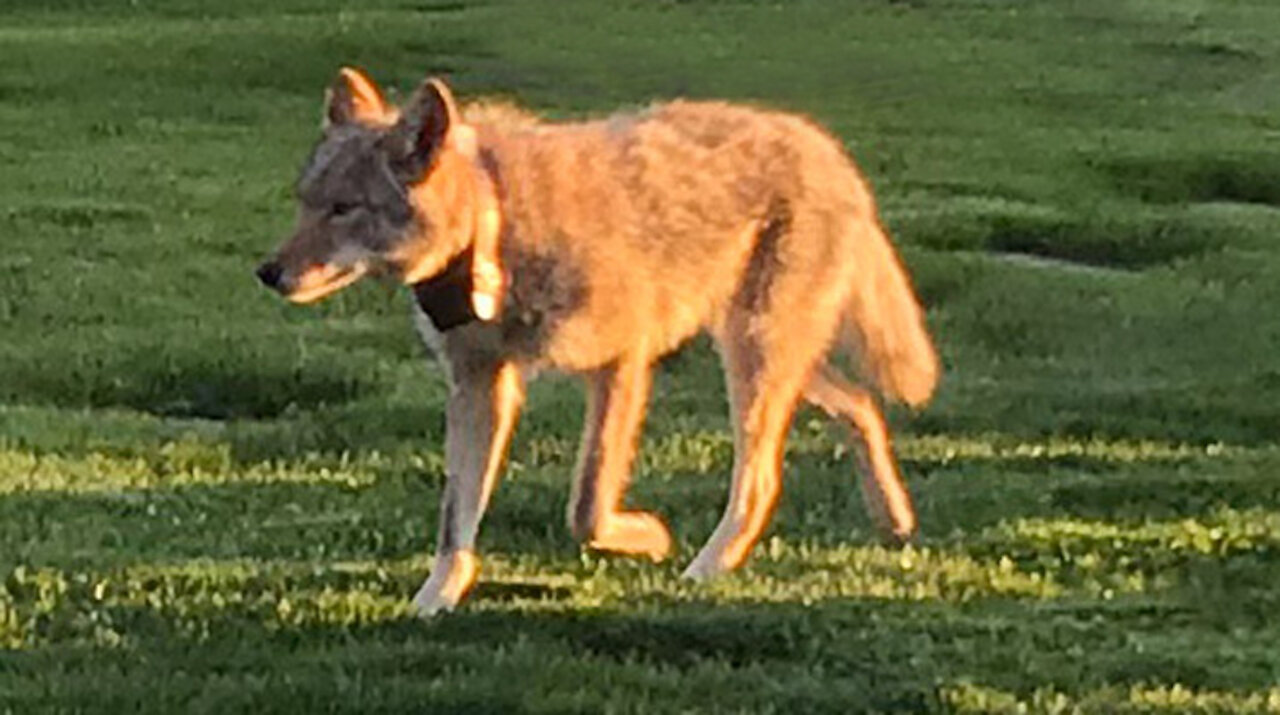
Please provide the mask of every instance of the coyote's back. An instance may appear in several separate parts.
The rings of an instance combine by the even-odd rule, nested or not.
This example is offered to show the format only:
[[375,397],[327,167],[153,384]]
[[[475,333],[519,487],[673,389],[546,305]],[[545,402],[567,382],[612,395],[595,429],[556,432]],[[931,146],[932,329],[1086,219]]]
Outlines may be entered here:
[[[501,250],[512,277],[511,303],[527,311],[513,314],[507,330],[528,358],[573,371],[605,363],[642,341],[655,353],[664,352],[703,327],[720,333],[734,300],[751,300],[756,311],[768,300],[781,321],[795,321],[798,314],[830,313],[829,326],[818,327],[824,341],[833,340],[841,316],[860,347],[866,371],[888,394],[918,405],[926,399],[936,379],[936,361],[908,280],[880,226],[869,190],[841,146],[819,127],[797,116],[724,103],[681,101],[590,123],[566,125],[479,125],[479,134],[503,191],[503,214],[508,227]],[[530,334],[517,320],[527,318],[532,307],[540,330],[555,325],[554,332]],[[545,275],[547,255],[557,256],[555,275]]]

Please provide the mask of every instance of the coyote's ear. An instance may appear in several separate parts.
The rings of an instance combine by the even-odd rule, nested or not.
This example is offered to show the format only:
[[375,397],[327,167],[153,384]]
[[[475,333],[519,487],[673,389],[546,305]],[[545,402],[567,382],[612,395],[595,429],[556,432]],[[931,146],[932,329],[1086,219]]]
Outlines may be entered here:
[[354,122],[375,123],[383,119],[386,112],[386,106],[381,94],[373,82],[359,70],[343,66],[338,76],[326,92],[325,114],[323,124],[325,128]]
[[433,78],[424,82],[402,110],[400,120],[389,134],[392,154],[404,170],[416,179],[430,168],[451,129],[458,124],[458,113],[453,95],[443,81]]

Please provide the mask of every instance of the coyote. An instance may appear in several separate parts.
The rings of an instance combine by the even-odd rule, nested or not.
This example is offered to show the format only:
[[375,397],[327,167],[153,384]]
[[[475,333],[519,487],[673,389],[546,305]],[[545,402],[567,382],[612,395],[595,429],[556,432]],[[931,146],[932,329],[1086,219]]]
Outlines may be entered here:
[[345,67],[327,92],[322,135],[296,183],[300,209],[297,230],[256,272],[262,282],[296,303],[313,302],[372,272],[392,275],[415,295],[414,323],[451,381],[446,411],[447,481],[442,495],[434,566],[412,603],[424,615],[455,607],[473,585],[480,566],[474,549],[479,522],[499,476],[529,378],[548,368],[582,376],[588,392],[587,416],[567,511],[569,530],[589,549],[662,559],[672,551],[671,536],[659,516],[622,507],[656,360],[702,330],[713,336],[727,374],[736,459],[728,505],[712,536],[683,573],[691,579],[706,579],[741,565],[766,526],[780,492],[784,440],[801,398],[854,428],[867,506],[887,537],[904,541],[917,529],[911,500],[896,466],[876,396],[842,376],[829,360],[836,347],[849,348],[859,363],[861,382],[914,407],[927,402],[939,377],[938,361],[908,277],[880,223],[868,186],[836,139],[801,116],[722,102],[674,101],[593,121],[553,124],[513,109],[459,107],[443,81],[427,79],[403,107],[390,106],[367,75]]

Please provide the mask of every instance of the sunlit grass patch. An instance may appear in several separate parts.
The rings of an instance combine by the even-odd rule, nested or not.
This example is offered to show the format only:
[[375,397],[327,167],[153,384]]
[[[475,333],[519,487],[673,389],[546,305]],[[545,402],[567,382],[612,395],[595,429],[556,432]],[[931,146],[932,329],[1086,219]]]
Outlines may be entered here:
[[971,539],[965,549],[975,555],[1001,555],[1016,562],[1020,569],[1054,575],[1064,583],[1106,597],[1117,592],[1140,592],[1169,586],[1178,581],[1183,569],[1199,560],[1224,561],[1236,558],[1255,560],[1255,567],[1272,569],[1280,560],[1280,512],[1263,509],[1238,510],[1222,507],[1200,516],[1173,520],[1120,523],[1067,518],[1053,519],[1014,519],[985,530]]
[[1039,440],[1022,440],[1004,435],[993,434],[972,436],[940,435],[909,436],[895,441],[895,449],[902,459],[944,464],[957,460],[1024,461],[1050,462],[1073,458],[1081,458],[1115,464],[1131,464],[1147,462],[1175,462],[1203,458],[1223,458],[1242,455],[1247,449],[1217,443],[1204,446],[1146,440],[1056,437]]
[[965,713],[1015,714],[1085,712],[1144,713],[1218,713],[1249,714],[1280,713],[1280,688],[1241,692],[1201,689],[1178,684],[1118,686],[1070,694],[1054,688],[1037,688],[1027,696],[969,682],[962,682],[941,688],[941,699],[952,712]]
[[[431,559],[422,556],[403,559],[326,563],[199,559],[169,564],[144,564],[104,570],[17,565],[7,575],[0,590],[0,635],[7,648],[23,648],[68,639],[85,642],[127,644],[126,635],[157,621],[189,635],[241,624],[247,627],[284,628],[367,625],[410,618],[409,599],[429,570]],[[477,611],[559,612],[623,608],[640,603],[811,604],[833,599],[958,603],[994,598],[1054,599],[1064,591],[1050,576],[1020,572],[1008,558],[984,562],[962,554],[920,549],[790,546],[776,538],[766,545],[751,570],[703,585],[679,580],[674,565],[655,565],[586,555],[568,562],[530,556],[512,558],[486,554],[481,582],[467,609]]]
[[[416,449],[386,455],[377,451],[305,454],[289,460],[242,463],[233,454],[225,429],[214,422],[203,436],[195,432],[145,448],[107,450],[93,447],[80,454],[60,454],[0,445],[0,494],[36,491],[73,493],[228,483],[332,483],[353,487],[370,486],[381,469],[408,469],[435,476],[443,472],[440,445],[424,442]],[[943,466],[957,462],[1070,463],[1077,458],[1107,464],[1173,463],[1201,459],[1226,459],[1253,455],[1257,450],[1219,444],[1203,446],[1149,441],[1061,438],[1027,441],[997,434],[972,436],[905,435],[894,446],[901,460]],[[673,431],[648,439],[638,457],[638,471],[661,478],[684,474],[726,474],[733,464],[732,438],[727,431],[701,430],[689,432]],[[576,457],[577,443],[574,437],[542,434],[521,440],[512,454],[516,473],[525,468],[570,467]],[[802,454],[825,453],[838,460],[846,454],[850,443],[839,434],[825,431],[826,421],[815,420],[795,430],[789,443],[790,451]]]
[[1104,547],[1119,551],[1140,547],[1149,547],[1168,552],[1220,556],[1247,551],[1269,551],[1280,545],[1280,512],[1258,509],[1245,510],[1220,509],[1203,516],[1172,521],[1125,524],[1067,519],[1043,519],[1015,520],[995,528],[978,537],[979,542],[990,540],[1044,547],[1066,553],[1078,546],[1086,549]]
[[[67,640],[127,646],[129,634],[152,637],[157,627],[192,636],[207,636],[211,630],[234,628],[293,629],[323,627],[348,628],[415,619],[409,600],[430,570],[432,559],[424,555],[400,559],[318,562],[195,559],[167,564],[140,564],[105,570],[18,565],[0,581],[0,644],[15,650]],[[497,554],[485,557],[483,578],[470,602],[477,612],[568,610],[598,607],[634,589],[644,594],[644,584],[623,584],[629,573],[625,567],[610,572],[595,560],[594,574],[580,562],[552,563],[533,557],[507,558]],[[660,581],[666,588],[673,588],[669,580]]]
[[160,624],[178,633],[197,636],[214,628],[243,624],[253,628],[295,627],[308,624],[350,625],[385,621],[406,616],[408,601],[396,565],[369,564],[328,566],[240,561],[222,562],[199,560],[171,565],[143,565],[100,572],[19,566],[6,576],[0,598],[1,616],[8,647],[29,647],[64,640],[127,643],[129,633],[140,635]]
[[[298,461],[239,465],[231,456],[228,446],[186,441],[168,443],[156,450],[128,456],[96,451],[77,456],[38,454],[19,449],[0,449],[0,495],[24,492],[42,492],[76,494],[233,483],[252,484],[292,483],[301,484],[331,484],[354,488],[370,486],[376,478],[376,470],[389,462],[378,454],[366,455],[358,459],[340,456],[336,458],[318,455]],[[413,466],[433,473],[439,466],[428,454]]]
[[[1203,445],[1161,441],[1058,436],[1031,440],[996,433],[968,435],[914,434],[908,432],[895,438],[894,449],[900,460],[930,465],[943,466],[959,462],[1015,462],[1022,465],[1084,462],[1117,466],[1147,463],[1166,464],[1200,460],[1239,458],[1263,450],[1219,443]],[[656,476],[688,473],[700,475],[728,471],[733,462],[733,440],[729,430],[695,430],[665,431],[646,439],[638,456],[639,470]],[[836,459],[842,458],[853,444],[837,423],[826,419],[814,418],[797,424],[787,443],[789,453],[810,454],[827,454]],[[532,466],[571,465],[576,455],[577,443],[572,437],[541,435],[522,445],[522,457]]]
[[[732,465],[733,452],[732,435],[726,430],[666,430],[645,440],[637,457],[637,470],[652,475],[668,475],[685,473],[704,474],[726,470]],[[566,435],[548,435],[544,434],[520,441],[514,455],[521,463],[536,467],[572,465],[577,456],[578,444],[576,438]]]
[[993,598],[1049,599],[1063,595],[1064,588],[1049,574],[1022,571],[1008,558],[976,559],[963,553],[926,547],[899,549],[870,546],[819,547],[806,544],[793,545],[775,538],[758,547],[758,555],[747,573],[729,577],[706,586],[706,592],[718,600],[811,603],[831,598],[903,601],[934,601],[957,603]]

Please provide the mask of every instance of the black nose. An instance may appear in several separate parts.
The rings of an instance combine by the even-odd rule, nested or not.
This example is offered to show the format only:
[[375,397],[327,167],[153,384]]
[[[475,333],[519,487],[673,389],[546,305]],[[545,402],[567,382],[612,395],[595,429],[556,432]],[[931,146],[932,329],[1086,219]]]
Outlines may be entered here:
[[283,267],[278,263],[274,261],[268,261],[259,266],[256,272],[258,279],[266,286],[273,289],[278,289],[283,273]]

